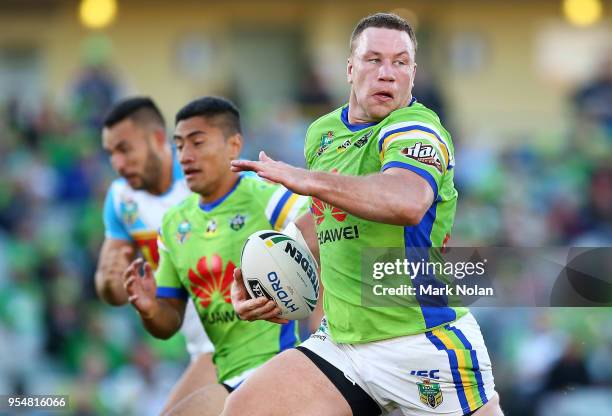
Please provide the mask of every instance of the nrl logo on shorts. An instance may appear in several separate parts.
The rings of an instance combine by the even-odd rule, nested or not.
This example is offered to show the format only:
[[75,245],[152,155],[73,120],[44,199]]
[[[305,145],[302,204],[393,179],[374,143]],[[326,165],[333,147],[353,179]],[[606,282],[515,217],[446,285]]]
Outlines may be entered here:
[[179,224],[177,231],[176,237],[178,242],[182,244],[188,239],[191,233],[191,227],[190,223],[186,220],[185,220]]
[[236,214],[236,216],[231,219],[230,222],[230,228],[235,231],[239,230],[244,226],[246,217],[244,215]]
[[443,402],[443,398],[439,383],[432,383],[430,380],[426,379],[421,383],[416,383],[418,387],[419,393],[419,397],[422,403],[432,408],[436,408]]
[[334,138],[334,136],[333,131],[328,131],[327,133],[321,136],[320,145],[320,146],[316,153],[316,156],[320,156],[331,144]]
[[401,149],[401,154],[409,158],[411,158],[427,165],[433,166],[442,174],[442,167],[441,163],[433,146],[429,145],[425,145],[421,142],[417,142],[412,146]]

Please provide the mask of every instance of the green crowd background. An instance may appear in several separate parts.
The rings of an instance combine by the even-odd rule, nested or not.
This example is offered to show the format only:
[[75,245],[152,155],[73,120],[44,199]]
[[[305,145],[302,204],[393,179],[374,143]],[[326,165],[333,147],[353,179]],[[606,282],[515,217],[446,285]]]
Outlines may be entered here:
[[[109,26],[90,28],[77,1],[0,1],[0,73],[0,394],[69,394],[72,414],[155,415],[188,360],[181,335],[164,342],[146,335],[132,309],[108,307],[96,298],[92,282],[103,235],[102,206],[107,187],[115,176],[100,143],[101,118],[114,101],[132,94],[149,95],[161,105],[171,131],[174,112],[190,99],[209,94],[226,95],[242,107],[246,141],[243,158],[255,158],[261,148],[280,160],[303,166],[303,136],[310,121],[345,102],[344,68],[349,30],[362,15],[379,10],[393,10],[415,23],[420,41],[414,97],[437,112],[453,136],[456,150],[456,184],[460,195],[451,244],[456,246],[529,247],[565,246],[612,247],[612,34],[609,2],[584,1],[599,6],[602,16],[591,24],[575,23],[566,9],[575,1],[517,2],[514,8],[488,2],[388,2],[385,7],[360,2],[344,15],[354,2],[289,2],[289,6],[267,1],[254,9],[250,2],[231,2],[225,7],[212,2],[178,4],[102,1],[116,6]],[[496,384],[506,415],[605,415],[612,407],[612,316],[610,308],[475,308],[493,363]],[[159,43],[168,32],[173,39]]]

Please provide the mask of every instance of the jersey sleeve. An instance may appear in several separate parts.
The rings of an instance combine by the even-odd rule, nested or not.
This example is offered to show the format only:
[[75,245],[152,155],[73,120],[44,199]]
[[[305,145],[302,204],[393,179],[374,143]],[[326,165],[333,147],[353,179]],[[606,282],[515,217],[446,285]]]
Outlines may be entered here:
[[290,223],[308,211],[308,197],[296,194],[284,187],[279,185],[273,185],[265,190],[266,202],[265,214],[269,222],[275,230],[280,231]]
[[157,242],[159,254],[159,264],[155,273],[155,277],[157,286],[157,292],[156,294],[158,298],[171,298],[188,299],[188,292],[183,286],[179,278],[179,276],[169,251],[165,244],[162,231],[160,229]]
[[305,137],[304,150],[304,158],[306,165],[306,169],[311,169],[311,167],[314,157],[314,152],[312,144],[312,140],[311,135],[312,125],[310,125],[307,130]]
[[378,139],[378,149],[381,161],[381,172],[391,168],[401,168],[409,170],[424,178],[430,185],[434,193],[434,200],[437,198],[442,179],[446,172],[453,167],[454,161],[449,139],[441,134],[439,127],[419,122],[400,122],[381,129]]
[[108,191],[105,199],[103,213],[103,218],[105,229],[105,237],[109,239],[132,240],[122,221],[119,217],[115,208],[114,197],[114,188],[111,186]]

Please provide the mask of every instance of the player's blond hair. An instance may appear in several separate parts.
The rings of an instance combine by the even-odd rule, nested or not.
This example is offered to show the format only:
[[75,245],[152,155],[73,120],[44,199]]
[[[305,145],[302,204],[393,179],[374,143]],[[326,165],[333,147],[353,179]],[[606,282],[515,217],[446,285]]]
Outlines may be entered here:
[[355,48],[355,41],[364,30],[371,27],[392,29],[406,32],[409,36],[414,46],[415,53],[417,49],[417,41],[415,33],[411,25],[404,18],[392,13],[381,13],[383,12],[370,15],[360,20],[353,30],[350,41],[350,53],[352,54]]

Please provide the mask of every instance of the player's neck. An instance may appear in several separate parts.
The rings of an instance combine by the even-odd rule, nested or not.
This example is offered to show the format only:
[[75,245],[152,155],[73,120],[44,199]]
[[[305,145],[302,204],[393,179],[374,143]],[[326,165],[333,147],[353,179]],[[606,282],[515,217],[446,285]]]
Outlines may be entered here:
[[225,196],[233,189],[237,182],[241,178],[239,174],[235,172],[231,172],[224,176],[221,182],[211,194],[205,195],[200,194],[200,201],[205,204],[213,203],[219,200]]
[[[358,104],[355,94],[352,91],[349,100],[349,106],[348,113],[347,117],[350,124],[355,125],[373,123],[377,123],[381,121],[381,119],[375,119],[368,115],[366,111]],[[407,103],[403,106],[407,106],[412,100],[412,95],[410,95]]]
[[351,125],[372,123],[377,121],[369,118],[365,111],[358,105],[357,100],[355,93],[351,91],[349,102],[348,117],[348,121]]
[[172,187],[173,181],[173,160],[172,155],[170,152],[167,156],[165,153],[161,161],[161,171],[157,185],[154,189],[150,190],[150,193],[157,195],[161,195],[165,193]]

